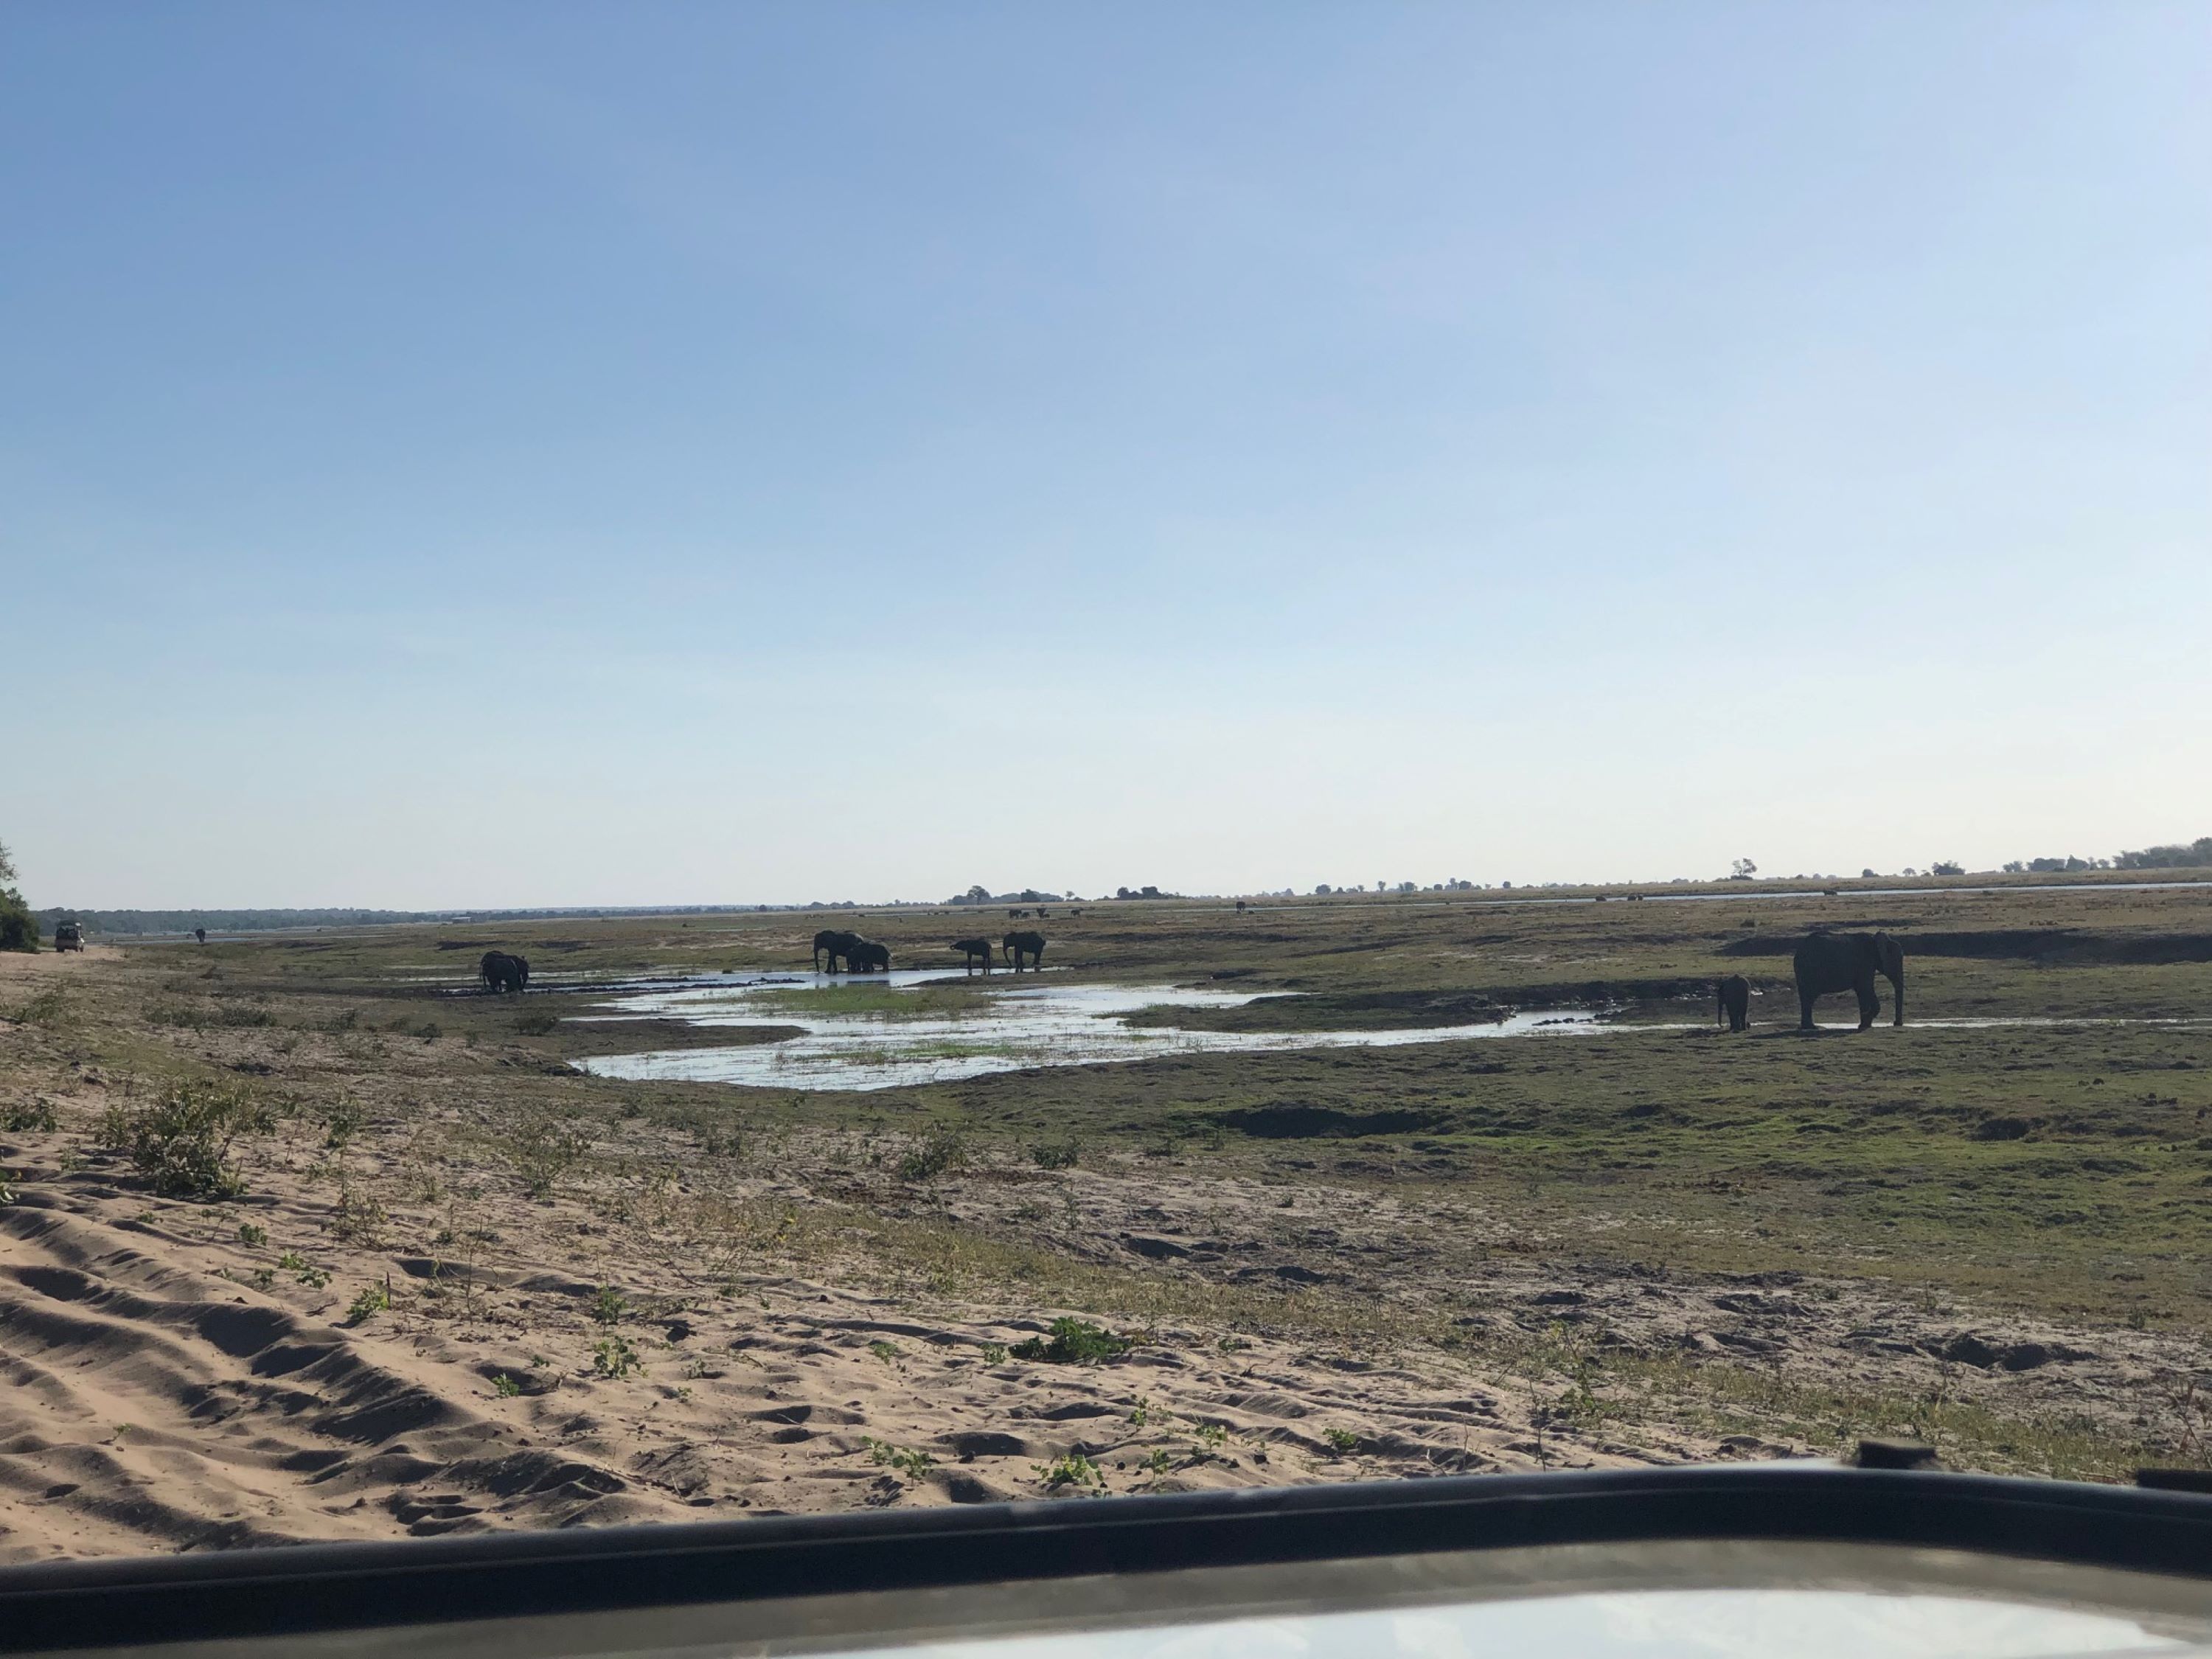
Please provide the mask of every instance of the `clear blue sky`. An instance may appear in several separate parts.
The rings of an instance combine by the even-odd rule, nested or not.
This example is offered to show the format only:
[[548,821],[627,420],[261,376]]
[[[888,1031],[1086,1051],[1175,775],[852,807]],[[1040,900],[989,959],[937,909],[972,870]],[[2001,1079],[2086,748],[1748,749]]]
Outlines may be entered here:
[[2212,833],[2212,13],[2203,3],[1280,6],[18,4],[0,10],[0,594],[8,641],[0,821],[34,903],[468,905],[930,897],[984,884],[1237,890],[1329,883],[1713,875],[1740,854],[1777,873],[2092,852]]

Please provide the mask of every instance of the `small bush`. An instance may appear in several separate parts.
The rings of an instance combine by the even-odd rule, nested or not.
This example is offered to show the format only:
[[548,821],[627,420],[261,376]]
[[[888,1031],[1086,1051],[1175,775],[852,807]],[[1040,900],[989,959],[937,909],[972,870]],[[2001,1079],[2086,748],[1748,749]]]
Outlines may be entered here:
[[604,1327],[613,1328],[628,1312],[627,1301],[622,1293],[611,1285],[601,1285],[594,1299],[592,1315],[596,1322]]
[[245,1190],[242,1178],[229,1159],[230,1148],[240,1135],[265,1133],[271,1125],[268,1109],[241,1091],[224,1085],[181,1080],[170,1084],[158,1098],[140,1107],[112,1106],[101,1121],[100,1141],[107,1147],[125,1153],[162,1196],[189,1198],[235,1197]]
[[389,1310],[392,1303],[388,1284],[378,1283],[367,1287],[356,1297],[349,1308],[348,1322],[357,1326],[378,1313]]
[[1076,1167],[1079,1162],[1081,1149],[1080,1142],[1073,1137],[1060,1139],[1037,1142],[1031,1149],[1032,1158],[1037,1167],[1049,1171]]
[[629,1340],[617,1334],[594,1344],[594,1371],[599,1375],[617,1380],[627,1377],[632,1371],[643,1370],[643,1362]]
[[502,1398],[511,1398],[520,1396],[523,1391],[520,1383],[512,1376],[505,1373],[500,1373],[494,1377],[494,1387],[495,1395]]
[[541,1036],[552,1035],[558,1030],[561,1022],[556,1016],[544,1012],[535,1012],[518,1018],[514,1024],[514,1030],[519,1035],[528,1036]]
[[902,1155],[896,1168],[901,1179],[909,1182],[928,1182],[963,1167],[967,1158],[964,1139],[957,1131],[944,1127],[932,1130],[919,1145]]
[[591,1142],[582,1130],[557,1123],[550,1117],[542,1115],[530,1118],[517,1130],[512,1145],[511,1158],[530,1197],[538,1198],[550,1195],[561,1178],[586,1154]]
[[983,1344],[981,1350],[981,1359],[986,1365],[995,1366],[1006,1363],[1010,1353],[1005,1345],[994,1342]]
[[1034,1466],[1036,1477],[1049,1492],[1070,1486],[1092,1492],[1103,1492],[1105,1485],[1103,1475],[1098,1466],[1082,1452],[1070,1452],[1048,1465]]
[[67,997],[63,986],[49,986],[35,994],[9,1016],[16,1023],[51,1027],[60,1025],[67,1015]]
[[921,1480],[933,1466],[933,1460],[927,1452],[918,1449],[902,1449],[890,1443],[872,1437],[863,1437],[874,1463],[890,1467],[913,1480]]
[[1348,1453],[1355,1449],[1360,1442],[1358,1435],[1341,1428],[1331,1426],[1322,1430],[1322,1437],[1334,1450],[1340,1454]]
[[1095,1323],[1064,1316],[1054,1321],[1048,1337],[1032,1337],[1015,1346],[1011,1352],[1015,1358],[1062,1364],[1091,1364],[1118,1357],[1132,1347],[1132,1340],[1115,1334]]
[[901,1351],[896,1345],[888,1340],[876,1340],[868,1344],[869,1352],[877,1358],[887,1364],[895,1364],[901,1356]]
[[265,1246],[268,1240],[267,1230],[264,1227],[250,1222],[240,1224],[237,1235],[240,1242],[250,1247]]
[[58,1127],[58,1115],[52,1103],[42,1097],[29,1101],[15,1103],[0,1109],[0,1131],[14,1133],[52,1131]]
[[363,1125],[364,1115],[359,1104],[350,1099],[341,1098],[325,1109],[320,1119],[325,1132],[325,1146],[329,1150],[342,1151],[349,1144]]

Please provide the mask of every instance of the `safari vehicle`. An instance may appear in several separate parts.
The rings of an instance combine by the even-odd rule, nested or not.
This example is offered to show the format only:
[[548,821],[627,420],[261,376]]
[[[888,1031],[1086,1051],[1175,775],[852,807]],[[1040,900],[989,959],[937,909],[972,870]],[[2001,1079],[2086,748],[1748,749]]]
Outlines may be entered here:
[[2212,1654],[2212,1496],[1892,1468],[1785,1464],[1565,1473],[975,1506],[36,1565],[0,1571],[0,1650],[14,1653],[467,1656],[867,1654],[898,1650],[1026,1659],[1281,1655],[2029,1655]]
[[81,924],[75,919],[57,922],[54,933],[54,947],[57,951],[75,951],[82,952],[83,945]]

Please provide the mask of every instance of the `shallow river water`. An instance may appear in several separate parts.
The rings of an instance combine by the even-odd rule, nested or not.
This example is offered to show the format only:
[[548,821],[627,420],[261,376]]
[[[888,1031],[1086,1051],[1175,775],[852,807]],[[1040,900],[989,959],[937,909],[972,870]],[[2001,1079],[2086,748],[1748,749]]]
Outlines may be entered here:
[[[858,980],[810,973],[725,975],[708,980],[661,980],[613,988],[593,1023],[672,1018],[704,1028],[778,1028],[797,1033],[781,1041],[617,1054],[572,1061],[578,1069],[611,1078],[703,1081],[823,1091],[868,1091],[938,1082],[1038,1066],[1109,1064],[1190,1054],[1393,1047],[1435,1042],[1711,1029],[1707,1021],[1616,1020],[1577,1008],[1520,1010],[1492,1023],[1378,1030],[1234,1032],[1126,1024],[1122,1017],[1144,1010],[1237,1007],[1273,993],[1243,993],[1163,985],[1133,986],[1060,981],[1048,973],[994,985],[973,1008],[946,1017],[886,1017],[880,1007],[840,1011],[835,995],[801,999],[776,994],[842,988],[900,988],[963,980],[959,970],[905,970]],[[1907,1030],[2145,1024],[2208,1030],[2207,1021],[2029,1016],[1914,1019]],[[1755,1016],[1758,1033],[1776,1036],[1795,1024],[1784,1021]],[[1830,1020],[1824,1030],[1850,1030]]]
[[[830,996],[819,1009],[768,994],[847,984],[852,981],[803,973],[744,978],[619,996],[606,1004],[610,1018],[678,1018],[702,1026],[799,1027],[802,1033],[779,1042],[605,1056],[574,1062],[581,1070],[624,1079],[667,1079],[823,1090],[866,1091],[958,1079],[992,1073],[1038,1066],[1113,1063],[1183,1054],[1370,1047],[1591,1031],[1600,1029],[1593,1014],[1581,1010],[1527,1011],[1487,1024],[1376,1030],[1231,1032],[1126,1024],[1121,1017],[1146,1009],[1236,1007],[1255,1000],[1255,994],[1174,987],[1060,983],[1042,975],[991,994],[973,1011],[951,1018],[896,1018],[836,1012]],[[915,971],[872,977],[864,983],[902,987],[961,978],[961,975]]]

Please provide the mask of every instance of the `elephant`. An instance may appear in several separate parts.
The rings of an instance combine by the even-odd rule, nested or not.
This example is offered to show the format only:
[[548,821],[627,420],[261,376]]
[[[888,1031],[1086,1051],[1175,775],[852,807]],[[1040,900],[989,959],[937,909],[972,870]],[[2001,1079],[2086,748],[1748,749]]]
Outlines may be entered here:
[[828,957],[828,972],[838,972],[840,962],[846,959],[852,946],[859,941],[860,936],[848,930],[822,930],[813,939],[813,960],[816,972],[823,971],[823,960],[825,951]]
[[1047,942],[1043,935],[1032,931],[1006,933],[1002,942],[1002,950],[1006,958],[1011,961],[1016,972],[1021,971],[1024,957],[1028,958],[1030,967],[1033,969],[1039,968],[1042,952]]
[[485,952],[480,962],[480,977],[489,991],[495,994],[511,991],[520,994],[527,984],[528,965],[526,959],[497,950]]
[[1747,980],[1741,975],[1731,975],[1719,981],[1717,987],[1717,1023],[1724,1016],[1732,1032],[1741,1032],[1747,1029],[1750,988]]
[[203,927],[196,927],[193,931],[194,937],[200,945],[204,945],[206,939],[206,930]]
[[972,970],[979,958],[984,973],[987,976],[991,969],[993,947],[989,940],[984,938],[972,938],[952,942],[951,948],[963,954],[965,969]]
[[848,972],[888,972],[890,966],[890,953],[888,945],[855,935],[845,953]]
[[1902,1026],[1905,1018],[1905,975],[1903,955],[1899,943],[1885,933],[1816,933],[1808,937],[1795,953],[1794,971],[1801,1008],[1800,1030],[1814,1030],[1813,1008],[1820,995],[1849,989],[1856,993],[1860,1015],[1858,1030],[1869,1029],[1881,1008],[1874,981],[1878,973],[1889,981],[1894,991],[1894,1025]]

